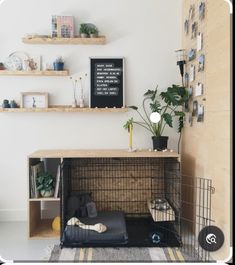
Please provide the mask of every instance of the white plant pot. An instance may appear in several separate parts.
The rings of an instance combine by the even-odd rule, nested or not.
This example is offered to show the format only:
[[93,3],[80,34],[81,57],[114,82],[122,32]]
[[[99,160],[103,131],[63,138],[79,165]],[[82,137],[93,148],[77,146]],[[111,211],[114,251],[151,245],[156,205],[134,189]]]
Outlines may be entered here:
[[41,196],[46,198],[51,197],[54,195],[54,190],[53,189],[49,191],[41,190],[40,192]]

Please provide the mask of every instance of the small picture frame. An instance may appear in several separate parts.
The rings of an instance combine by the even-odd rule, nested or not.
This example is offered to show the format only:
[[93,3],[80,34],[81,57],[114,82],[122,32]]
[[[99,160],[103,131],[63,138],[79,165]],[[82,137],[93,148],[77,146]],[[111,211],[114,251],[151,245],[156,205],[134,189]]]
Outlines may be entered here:
[[36,92],[25,92],[21,93],[21,108],[48,108],[48,93]]

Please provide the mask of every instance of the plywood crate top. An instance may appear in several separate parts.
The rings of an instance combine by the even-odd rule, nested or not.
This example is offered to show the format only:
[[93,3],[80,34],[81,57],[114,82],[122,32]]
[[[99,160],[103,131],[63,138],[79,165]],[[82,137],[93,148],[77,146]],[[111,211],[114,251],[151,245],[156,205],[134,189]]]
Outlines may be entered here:
[[135,152],[128,152],[128,150],[114,150],[108,149],[104,150],[105,149],[101,150],[39,150],[29,155],[29,158],[96,158],[101,157],[99,158],[114,157],[126,157],[135,158],[139,157],[162,158],[180,158],[180,154],[179,154],[175,152],[165,151],[166,152],[159,151],[139,150]]

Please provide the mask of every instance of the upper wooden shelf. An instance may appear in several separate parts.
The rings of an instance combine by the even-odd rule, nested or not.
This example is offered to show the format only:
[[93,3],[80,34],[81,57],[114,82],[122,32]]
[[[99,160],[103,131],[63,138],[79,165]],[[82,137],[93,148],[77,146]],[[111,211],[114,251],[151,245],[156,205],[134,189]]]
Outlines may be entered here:
[[60,106],[51,106],[48,108],[0,108],[0,112],[11,113],[18,113],[37,112],[107,112],[105,113],[110,112],[114,113],[117,112],[127,112],[128,110],[128,108],[73,108],[70,106],[64,106],[58,105]]
[[68,45],[102,45],[106,44],[106,37],[104,36],[100,36],[96,38],[82,38],[78,37],[72,38],[62,38],[46,36],[38,36],[34,37],[26,37],[22,38],[23,43],[28,44],[41,44],[48,45],[52,44]]
[[29,158],[100,158],[110,158],[133,157],[137,157],[141,158],[141,157],[172,158],[180,158],[179,154],[175,152],[165,151],[167,152],[160,151],[154,152],[156,151],[140,150],[139,150],[135,152],[128,152],[128,150],[118,150],[106,149],[108,150],[102,149],[104,150],[40,150],[35,152],[30,155],[29,154]]
[[34,70],[36,71],[14,71],[4,70],[0,70],[0,76],[67,76],[69,75],[69,71],[68,70],[58,71],[50,70],[40,71]]

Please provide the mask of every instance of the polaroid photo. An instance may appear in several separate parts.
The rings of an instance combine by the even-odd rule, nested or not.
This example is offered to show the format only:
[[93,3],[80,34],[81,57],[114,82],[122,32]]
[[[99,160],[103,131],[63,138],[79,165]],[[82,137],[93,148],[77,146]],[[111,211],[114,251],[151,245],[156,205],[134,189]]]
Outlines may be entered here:
[[203,47],[203,34],[199,32],[197,36],[197,51],[201,51]]
[[193,86],[190,86],[188,89],[188,93],[189,99],[193,97]]
[[184,78],[185,87],[188,87],[189,85],[189,74],[187,73],[185,73]]
[[189,11],[189,19],[192,20],[194,19],[195,13],[195,6],[193,5],[191,5]]
[[195,21],[192,25],[192,32],[191,39],[193,39],[197,37],[198,27],[198,23],[196,22]]
[[197,116],[198,114],[198,101],[193,101],[193,109],[192,116]]
[[186,19],[184,23],[184,31],[186,35],[189,33],[189,20]]
[[189,81],[192,82],[195,80],[195,66],[193,65],[191,65],[190,68]]
[[203,94],[203,84],[202,83],[198,83],[195,88],[195,97],[202,96]]
[[196,57],[196,50],[194,49],[190,49],[190,51],[188,53],[188,60],[191,61],[195,59]]
[[198,59],[198,72],[200,72],[204,71],[205,65],[205,55],[203,54],[201,54]]
[[201,20],[205,18],[205,2],[201,2],[199,6],[199,11],[198,9],[199,15],[199,19]]
[[197,122],[203,122],[204,120],[204,106],[200,104],[199,106],[198,104],[197,117]]

